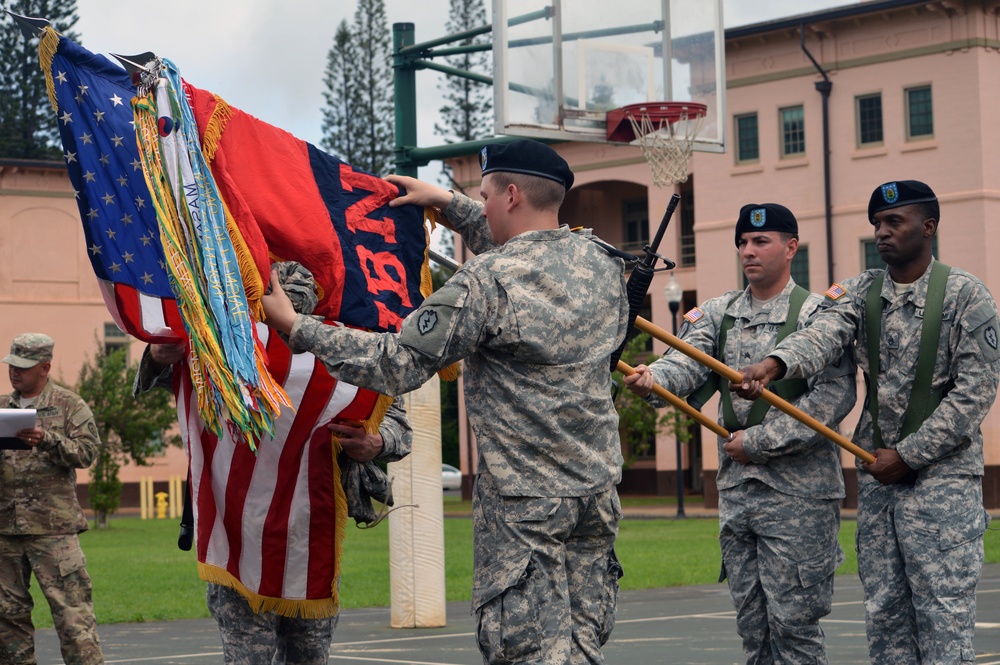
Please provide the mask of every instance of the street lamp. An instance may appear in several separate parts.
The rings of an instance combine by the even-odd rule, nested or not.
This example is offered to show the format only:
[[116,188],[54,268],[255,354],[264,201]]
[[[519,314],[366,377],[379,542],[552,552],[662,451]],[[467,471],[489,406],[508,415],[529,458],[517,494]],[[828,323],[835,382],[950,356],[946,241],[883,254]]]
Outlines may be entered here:
[[[675,408],[674,419],[674,427],[676,454],[677,513],[676,518],[685,518],[684,505],[684,487],[683,464],[681,441],[679,433],[681,422],[679,413]],[[677,315],[683,295],[682,289],[678,283],[675,276],[671,274],[670,279],[664,290],[664,296],[668,303],[672,318],[672,332],[675,337],[678,331]]]

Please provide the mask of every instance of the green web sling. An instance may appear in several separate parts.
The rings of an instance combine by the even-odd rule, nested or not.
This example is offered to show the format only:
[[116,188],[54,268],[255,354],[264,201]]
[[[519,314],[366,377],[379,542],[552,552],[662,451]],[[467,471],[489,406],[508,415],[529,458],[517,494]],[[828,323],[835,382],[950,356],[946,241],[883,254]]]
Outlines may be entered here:
[[[926,297],[916,371],[906,412],[898,439],[902,439],[915,432],[940,403],[942,398],[942,390],[930,390],[940,335],[944,299],[950,267],[935,260],[932,266]],[[879,423],[878,379],[880,368],[880,347],[883,304],[881,294],[885,276],[884,270],[875,280],[869,289],[866,300],[865,319],[869,368],[866,378],[868,393],[868,408],[872,421],[875,446],[879,448],[885,447]]]
[[[755,400],[745,424],[740,424],[734,410],[730,390],[720,390],[724,425],[729,431],[733,432],[760,424],[770,408],[770,404],[762,399]],[[776,344],[796,330],[799,313],[810,292],[796,284],[789,297],[789,310],[786,320],[778,330]],[[787,379],[771,383],[768,388],[787,401],[792,401],[806,392],[808,388],[806,379]],[[690,396],[689,402],[702,405],[720,388],[720,376],[713,374],[705,384]],[[728,333],[735,321],[733,315],[725,314],[720,329],[718,357],[723,359]],[[731,306],[741,294],[737,294],[730,302]]]

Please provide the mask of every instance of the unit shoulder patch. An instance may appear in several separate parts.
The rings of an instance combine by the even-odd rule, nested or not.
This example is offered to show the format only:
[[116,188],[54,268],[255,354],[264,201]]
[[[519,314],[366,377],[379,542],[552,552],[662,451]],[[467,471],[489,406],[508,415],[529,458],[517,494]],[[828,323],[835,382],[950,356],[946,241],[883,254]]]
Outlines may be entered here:
[[438,320],[437,312],[429,309],[421,312],[417,322],[417,328],[421,335],[425,335],[433,330]]

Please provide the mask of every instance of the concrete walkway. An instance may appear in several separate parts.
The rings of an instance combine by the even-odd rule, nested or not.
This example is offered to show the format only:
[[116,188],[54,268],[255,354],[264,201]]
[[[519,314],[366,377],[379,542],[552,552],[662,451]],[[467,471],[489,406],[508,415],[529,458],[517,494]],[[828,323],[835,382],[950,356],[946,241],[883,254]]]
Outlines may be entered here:
[[[629,663],[701,665],[729,665],[745,662],[734,624],[734,613],[725,584],[623,592],[620,598],[616,628],[605,650],[607,663]],[[331,664],[481,665],[482,659],[476,648],[474,622],[468,603],[449,603],[446,627],[433,629],[390,629],[388,608],[346,610],[341,616],[331,651]],[[167,665],[199,665],[222,662],[221,647],[215,623],[211,618],[161,623],[101,625],[100,632],[107,663],[153,663]],[[861,588],[855,575],[838,576],[833,611],[822,623],[827,637],[829,661],[838,665],[868,663]],[[978,592],[978,616],[976,641],[977,665],[1000,665],[1000,564],[986,565]],[[54,630],[46,629],[37,634],[38,662],[42,665],[55,665],[62,662]]]

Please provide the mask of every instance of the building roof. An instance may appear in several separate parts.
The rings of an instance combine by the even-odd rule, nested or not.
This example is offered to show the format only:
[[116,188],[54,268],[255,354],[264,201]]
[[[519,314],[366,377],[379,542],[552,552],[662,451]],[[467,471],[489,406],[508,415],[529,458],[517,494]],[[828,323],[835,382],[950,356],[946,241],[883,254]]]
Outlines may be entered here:
[[797,29],[802,25],[848,18],[868,14],[913,6],[920,6],[929,4],[927,0],[872,0],[865,2],[861,2],[777,19],[728,29],[724,30],[726,41],[733,39],[789,29]]
[[4,158],[0,157],[0,171],[7,170],[17,171],[34,169],[48,171],[56,170],[63,171],[67,170],[64,162],[60,160],[42,160],[24,159]]

